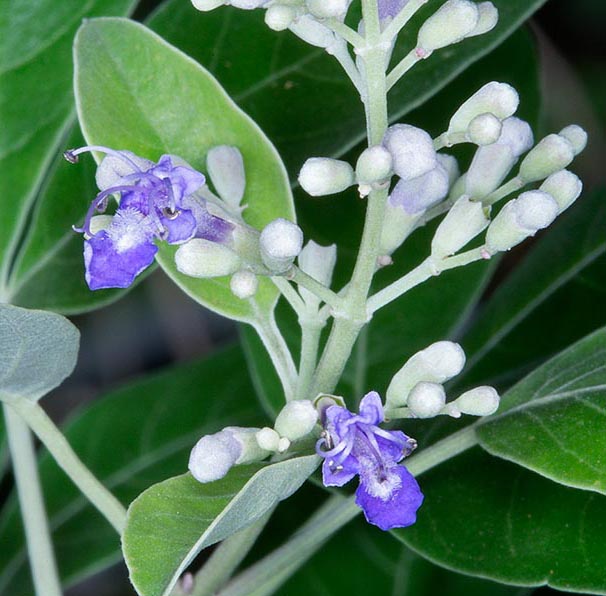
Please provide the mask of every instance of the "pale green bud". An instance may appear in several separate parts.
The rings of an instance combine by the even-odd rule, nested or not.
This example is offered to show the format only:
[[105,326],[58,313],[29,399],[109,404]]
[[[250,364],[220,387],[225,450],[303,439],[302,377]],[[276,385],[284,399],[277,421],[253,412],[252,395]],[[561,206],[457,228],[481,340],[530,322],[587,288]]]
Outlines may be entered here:
[[294,223],[282,218],[278,218],[267,225],[263,230],[260,237],[260,246],[261,254],[264,264],[272,271],[278,273],[284,273],[292,266],[294,259],[298,256],[302,249],[303,239],[303,234],[300,228]]
[[350,0],[306,0],[306,4],[308,9],[311,14],[319,18],[337,18],[342,17],[346,14]]
[[480,386],[464,393],[451,404],[453,408],[464,414],[476,416],[488,416],[496,412],[500,403],[500,396],[494,388],[489,386]]
[[500,136],[502,128],[502,121],[494,115],[489,113],[485,113],[477,116],[470,122],[467,132],[468,139],[473,143],[480,146],[488,145],[496,142]]
[[235,463],[238,464],[245,464],[261,460],[268,456],[268,452],[260,447],[256,439],[256,434],[261,429],[255,428],[231,427],[225,427],[224,432],[230,433],[235,440],[241,445],[241,451]]
[[569,140],[557,134],[550,134],[539,142],[528,154],[522,162],[520,168],[519,177],[526,183],[544,179],[554,173],[565,168],[573,161],[575,154],[573,146]]
[[318,420],[318,412],[310,400],[295,400],[287,403],[281,411],[276,419],[274,428],[279,435],[293,442],[302,438],[309,434],[314,428]]
[[486,242],[487,248],[490,252],[507,251],[529,237],[535,235],[538,230],[546,228],[554,221],[559,212],[559,206],[553,197],[542,191],[529,191],[521,194],[518,198],[507,203],[494,219],[488,229],[486,236]]
[[431,345],[412,356],[392,379],[386,394],[386,401],[390,408],[406,405],[408,397],[413,387],[421,382],[425,382],[441,384],[459,374],[465,365],[465,355],[460,345],[449,341],[440,341]]
[[420,30],[418,36],[417,46],[428,52],[459,42],[473,32],[479,21],[479,13],[478,6],[473,2],[466,0],[448,0],[440,9],[425,21]]
[[448,134],[467,131],[472,121],[476,117],[486,113],[492,114],[500,120],[505,120],[515,113],[519,104],[519,96],[516,90],[511,86],[505,83],[491,82],[484,86],[463,103],[450,120]]
[[204,11],[210,11],[222,5],[226,4],[225,0],[192,0],[192,4],[197,10]]
[[303,15],[294,20],[289,27],[293,33],[304,41],[316,47],[327,48],[331,46],[336,42],[336,38],[334,34],[329,28],[315,20],[314,18],[308,15]]
[[234,273],[230,281],[230,289],[235,296],[243,300],[251,298],[255,295],[259,284],[257,276],[252,272],[248,270],[241,270]]
[[425,382],[420,382],[411,390],[407,400],[407,406],[416,417],[423,419],[432,418],[439,415],[446,402],[446,395],[443,386],[437,383]]
[[475,199],[482,199],[491,193],[500,186],[516,163],[517,159],[508,145],[498,143],[494,143],[490,145],[479,147],[476,152],[465,178],[465,194]]
[[569,125],[560,131],[559,135],[567,139],[573,147],[576,156],[585,149],[588,140],[588,136],[585,130],[581,127],[577,125]]
[[393,163],[391,154],[386,148],[380,145],[375,145],[364,150],[358,159],[356,166],[356,176],[358,184],[371,184],[384,181],[391,176]]
[[185,275],[198,278],[209,278],[230,275],[236,272],[241,266],[241,260],[238,254],[225,246],[208,240],[195,238],[180,246],[175,255],[175,262],[178,270]]
[[436,167],[437,163],[437,156],[431,136],[425,131],[417,127],[405,124],[397,124],[388,128],[382,143],[392,156],[394,173],[403,180],[409,180],[423,175]]
[[[325,286],[330,287],[333,273],[337,257],[337,248],[335,244],[326,247],[318,244],[311,239],[303,248],[298,257],[298,262],[300,269]],[[299,292],[306,303],[311,306],[318,307],[320,303],[320,299],[314,294],[303,287],[299,287]]]
[[440,259],[455,254],[483,231],[489,225],[490,221],[486,216],[484,207],[481,202],[471,201],[467,196],[462,196],[452,207],[438,227],[431,244],[433,258]]
[[256,433],[256,439],[261,449],[272,452],[278,451],[280,436],[273,428],[265,427]]
[[288,29],[296,17],[296,11],[294,7],[283,5],[273,5],[266,10],[265,17],[265,22],[269,28],[275,31],[282,31]]
[[304,164],[299,174],[298,180],[301,186],[306,192],[312,196],[321,196],[333,194],[341,192],[354,184],[355,180],[354,171],[350,164],[344,161],[330,158],[310,158]]
[[225,202],[234,207],[238,207],[242,200],[244,193],[246,183],[244,165],[242,156],[239,150],[235,147],[224,145],[214,147],[207,153],[207,167],[208,173],[215,189],[219,195]]
[[438,153],[437,158],[438,163],[443,167],[447,174],[448,178],[448,184],[449,188],[453,186],[460,176],[460,170],[459,165],[457,159],[453,156],[448,154]]
[[583,189],[583,185],[579,177],[567,170],[561,170],[548,177],[540,187],[540,190],[545,192],[552,196],[558,204],[560,213],[572,205],[580,195]]
[[479,13],[478,23],[471,33],[469,33],[467,37],[479,36],[492,30],[498,24],[499,12],[492,2],[482,2],[477,5]]
[[415,214],[408,214],[401,206],[394,206],[388,201],[385,210],[385,215],[381,237],[381,253],[390,254],[394,252],[404,241],[413,230],[424,212],[420,212]]

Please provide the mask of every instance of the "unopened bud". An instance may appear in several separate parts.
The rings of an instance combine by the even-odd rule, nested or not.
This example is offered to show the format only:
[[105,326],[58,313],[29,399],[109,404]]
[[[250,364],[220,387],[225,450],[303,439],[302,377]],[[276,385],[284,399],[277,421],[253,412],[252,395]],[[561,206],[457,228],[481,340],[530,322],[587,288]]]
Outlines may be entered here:
[[548,177],[540,187],[540,190],[545,192],[552,196],[558,204],[560,213],[572,205],[580,195],[584,186],[578,176],[567,170],[561,170]]
[[477,25],[467,36],[468,37],[478,36],[486,33],[492,30],[498,24],[499,12],[492,2],[482,2],[477,5],[479,13],[479,17]]
[[499,406],[500,400],[499,394],[493,387],[487,386],[480,386],[464,393],[452,403],[460,413],[475,416],[488,416],[496,412]]
[[195,238],[180,246],[175,255],[175,262],[178,270],[185,275],[198,278],[209,278],[230,275],[236,272],[241,266],[240,256],[224,245],[207,240]]
[[503,121],[501,134],[497,142],[503,145],[507,145],[511,150],[514,156],[517,158],[530,149],[534,143],[534,136],[531,127],[527,122],[516,117],[510,117]]
[[346,14],[350,1],[351,0],[306,0],[306,4],[308,9],[311,14],[319,18],[337,18],[342,17]]
[[519,104],[519,96],[516,90],[511,86],[505,83],[491,82],[482,87],[467,100],[461,106],[452,117],[449,124],[448,133],[465,132],[469,127],[471,121],[479,115],[489,113],[501,120],[505,120],[515,113]]
[[266,10],[265,17],[265,22],[269,28],[275,31],[282,31],[288,29],[296,17],[296,11],[294,7],[279,4],[271,6]]
[[465,355],[460,345],[449,341],[440,341],[431,345],[412,356],[396,374],[391,381],[386,394],[386,400],[390,407],[403,406],[407,404],[407,399],[412,388],[420,382],[427,382],[441,384],[459,374],[465,365]]
[[354,184],[355,178],[353,169],[350,164],[344,161],[328,158],[310,158],[304,164],[300,172],[298,179],[301,186],[306,192],[312,196],[321,196],[333,194],[341,192]]
[[574,148],[568,139],[556,134],[550,134],[539,142],[528,154],[523,161],[520,167],[519,177],[526,183],[544,179],[554,173],[565,168],[573,161],[575,154]]
[[460,176],[460,170],[459,165],[457,160],[454,156],[447,154],[442,153],[438,153],[437,156],[438,163],[443,167],[447,174],[448,178],[448,184],[450,188],[459,178]]
[[553,197],[542,191],[529,191],[521,194],[518,198],[507,203],[498,214],[489,227],[486,236],[487,249],[491,252],[505,251],[510,249],[529,237],[535,235],[538,230],[546,228],[554,221],[559,212],[559,206]]
[[419,382],[410,392],[407,402],[407,406],[416,417],[424,419],[435,417],[440,413],[446,402],[446,397],[444,389],[440,384],[429,382]]
[[389,199],[391,205],[400,207],[406,211],[409,215],[414,215],[422,213],[432,206],[440,202],[448,194],[449,186],[449,179],[447,171],[439,164],[436,167],[423,175],[409,180],[401,180],[397,183],[392,192]]
[[336,40],[334,33],[327,27],[317,21],[312,17],[308,15],[303,15],[294,20],[289,27],[294,34],[311,45],[323,48],[327,48],[334,44]]
[[430,135],[421,129],[410,125],[398,124],[389,128],[383,139],[383,145],[392,155],[394,172],[403,180],[407,180],[418,177],[435,168],[437,164],[437,155],[433,145],[433,141]]
[[248,270],[240,270],[233,274],[230,281],[230,288],[233,294],[238,298],[243,300],[251,298],[255,295],[259,285],[257,277],[254,273]]
[[278,447],[277,449],[278,453],[283,453],[288,450],[291,444],[290,440],[285,437],[281,437],[278,442]]
[[240,9],[251,10],[262,7],[269,0],[227,0],[230,5]]
[[358,159],[356,166],[356,176],[358,184],[371,184],[386,180],[391,175],[392,171],[393,162],[391,154],[386,148],[380,145],[375,145],[364,150]]
[[[298,263],[301,270],[325,286],[330,287],[334,268],[336,264],[337,252],[337,248],[335,244],[328,246],[322,246],[310,240],[303,248],[298,257]],[[299,292],[307,305],[319,306],[320,300],[316,295],[303,287],[299,287]]]
[[288,439],[293,442],[306,436],[313,430],[318,420],[318,412],[310,400],[296,400],[287,403],[281,411],[276,419],[274,427],[276,431],[280,436]]
[[288,270],[291,266],[295,259],[301,251],[303,242],[303,234],[300,228],[294,223],[282,218],[278,218],[267,225],[263,230],[260,237],[260,246],[262,259],[266,266],[272,271],[278,273],[282,273]]
[[438,227],[431,244],[433,257],[439,259],[455,254],[483,231],[489,225],[490,221],[486,216],[484,208],[481,202],[471,201],[468,197],[464,196],[457,200]]
[[571,144],[576,156],[585,149],[588,140],[588,136],[585,130],[581,127],[577,125],[569,125],[560,131],[559,135],[567,139]]
[[419,31],[417,45],[424,50],[431,51],[457,43],[472,33],[478,24],[479,18],[478,6],[473,2],[466,0],[449,0],[424,23]]
[[238,207],[242,200],[245,188],[245,175],[243,159],[239,150],[235,147],[224,145],[212,148],[207,155],[207,165],[208,173],[216,191],[224,201],[234,207]]
[[278,451],[280,436],[273,428],[265,427],[256,433],[256,439],[260,447],[265,450],[272,452]]
[[226,2],[223,0],[192,0],[192,4],[197,10],[204,11],[210,11],[216,8],[225,4]]
[[394,206],[389,200],[386,206],[381,238],[381,252],[388,255],[394,252],[404,241],[414,229],[423,213],[423,211],[414,215],[409,214],[400,206]]
[[486,113],[475,117],[470,124],[467,133],[469,140],[473,143],[480,146],[488,145],[496,142],[500,137],[502,126],[501,120],[492,114]]

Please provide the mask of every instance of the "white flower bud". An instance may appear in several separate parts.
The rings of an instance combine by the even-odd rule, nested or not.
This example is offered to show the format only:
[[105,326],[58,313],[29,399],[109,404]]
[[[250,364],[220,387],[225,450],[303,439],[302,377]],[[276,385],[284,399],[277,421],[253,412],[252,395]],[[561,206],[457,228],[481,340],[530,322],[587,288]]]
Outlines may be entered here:
[[275,421],[274,428],[279,435],[293,442],[306,436],[313,430],[318,420],[318,412],[310,400],[296,400],[287,403],[281,411]]
[[430,207],[440,202],[448,194],[449,188],[449,177],[448,173],[444,167],[438,164],[431,170],[422,175],[412,179],[400,180],[394,188],[390,196],[389,201],[391,205],[400,207],[410,215],[416,215],[424,212]]
[[388,129],[383,140],[383,145],[392,155],[394,172],[403,180],[407,180],[418,177],[435,168],[437,164],[437,156],[431,136],[426,132],[419,128],[404,124],[397,124]]
[[197,10],[204,11],[210,11],[216,8],[225,4],[225,0],[192,0],[192,4]]
[[288,270],[291,266],[294,260],[301,251],[303,242],[303,234],[300,228],[294,223],[282,218],[279,218],[269,223],[263,230],[260,237],[260,243],[261,255],[264,263],[270,270],[278,273],[282,273]]
[[296,11],[294,7],[283,5],[273,5],[268,8],[265,14],[265,22],[269,28],[275,31],[282,31],[288,29],[288,28],[294,20],[296,16]]
[[306,0],[306,4],[309,12],[313,15],[319,18],[339,18],[345,15],[349,6],[350,0]]
[[265,427],[256,433],[256,439],[258,443],[261,448],[267,451],[274,452],[278,451],[280,436],[273,428]]
[[454,202],[459,198],[464,195],[466,190],[466,186],[467,174],[463,174],[455,181],[450,190],[448,199]]
[[[326,247],[318,244],[311,239],[303,248],[298,257],[298,262],[300,269],[325,286],[330,287],[333,273],[337,257],[337,248],[335,244]],[[311,306],[318,307],[320,303],[320,299],[314,294],[303,287],[299,287],[299,292],[306,303]]]
[[235,147],[223,145],[212,148],[207,155],[207,167],[210,178],[218,194],[225,202],[234,207],[238,207],[242,200],[245,188],[245,173],[243,159],[239,150]]
[[417,45],[424,50],[430,52],[459,42],[473,32],[479,21],[479,12],[478,7],[475,3],[468,0],[449,0],[424,23],[419,31]]
[[323,48],[327,48],[334,44],[336,40],[334,33],[328,28],[314,19],[314,18],[308,15],[303,15],[294,20],[289,27],[294,34],[311,45]]
[[185,275],[198,278],[209,278],[230,275],[236,272],[241,266],[240,256],[224,245],[207,240],[195,238],[180,246],[175,255],[175,262],[178,270]]
[[543,179],[558,171],[563,169],[569,165],[574,159],[575,153],[573,146],[566,138],[556,134],[550,134],[539,142],[528,154],[523,161],[520,167],[519,177],[526,183]]
[[248,270],[241,270],[234,273],[230,281],[230,289],[235,296],[243,300],[251,298],[255,295],[259,284],[257,277],[254,273]]
[[488,226],[490,222],[485,213],[482,203],[471,201],[467,196],[462,196],[457,200],[438,227],[431,244],[433,257],[439,259],[455,254],[483,231]]
[[496,412],[499,406],[500,400],[499,394],[493,387],[487,386],[480,386],[464,393],[451,404],[461,413],[476,416],[488,416]]
[[459,165],[457,159],[453,156],[448,154],[438,153],[437,156],[438,163],[444,168],[447,173],[448,177],[448,184],[450,188],[459,178],[460,176],[460,170]]
[[264,459],[269,454],[266,449],[261,448],[257,441],[256,436],[260,429],[256,428],[230,427],[225,427],[224,432],[230,433],[235,440],[241,445],[241,450],[235,464],[246,464]]
[[98,215],[92,217],[89,224],[90,231],[93,236],[97,233],[110,227],[114,216],[106,215]]
[[497,8],[490,2],[482,2],[477,5],[479,13],[478,23],[471,33],[469,33],[467,37],[471,37],[484,34],[492,30],[498,24],[499,13]]
[[262,7],[269,0],[228,0],[228,3],[234,7],[246,10],[251,10]]
[[542,191],[529,191],[521,194],[518,198],[507,203],[494,219],[488,229],[486,237],[487,248],[490,252],[507,251],[529,237],[535,235],[538,230],[546,228],[554,221],[559,212],[559,206],[553,197]]
[[439,384],[428,382],[419,382],[411,391],[408,397],[407,403],[408,407],[415,416],[415,417],[424,419],[436,417],[445,405],[446,399],[444,388]]
[[510,117],[503,121],[502,126],[502,131],[498,141],[499,144],[507,145],[511,150],[514,156],[517,158],[530,149],[534,143],[534,136],[531,127],[527,122],[515,117]]
[[393,205],[388,201],[385,210],[385,214],[381,238],[381,252],[388,255],[392,253],[399,247],[412,231],[424,212],[422,212],[412,215],[407,213],[402,207]]
[[560,131],[559,135],[567,139],[573,147],[576,156],[585,149],[588,140],[588,136],[585,130],[581,127],[577,125],[569,125]]
[[540,190],[545,192],[552,196],[558,204],[560,213],[572,205],[580,195],[583,189],[583,185],[579,177],[567,170],[561,170],[548,177],[540,187]]
[[356,175],[358,184],[371,184],[385,180],[391,176],[393,163],[391,154],[386,148],[380,145],[375,145],[364,150],[358,159],[356,166]]
[[330,158],[323,158],[315,157],[307,160],[301,169],[298,179],[301,186],[310,196],[320,196],[338,193],[343,191],[353,184],[355,180],[354,171],[350,164],[344,161]]
[[441,384],[459,374],[465,365],[465,355],[460,345],[449,341],[440,341],[431,345],[412,356],[392,379],[386,394],[386,402],[391,407],[406,406],[409,394],[414,386],[421,382],[425,382]]
[[491,82],[484,86],[463,103],[450,120],[448,131],[449,134],[460,132],[465,132],[473,119],[482,114],[488,113],[492,114],[501,120],[505,120],[515,113],[519,104],[519,96],[516,90],[511,86],[505,83]]
[[[154,163],[146,159],[142,158],[127,150],[123,150],[118,152],[128,158],[128,161],[115,155],[106,155],[96,169],[95,177],[98,188],[102,191],[112,187],[124,184],[123,177],[138,171],[145,171],[152,167]],[[132,166],[129,162],[132,162]]]
[[494,115],[489,113],[477,115],[470,123],[467,133],[468,138],[471,142],[480,146],[488,145],[494,143],[499,139],[502,129],[502,125],[501,120]]
[[278,453],[282,453],[288,450],[291,444],[290,440],[285,437],[281,437],[278,442],[278,447],[277,449]]

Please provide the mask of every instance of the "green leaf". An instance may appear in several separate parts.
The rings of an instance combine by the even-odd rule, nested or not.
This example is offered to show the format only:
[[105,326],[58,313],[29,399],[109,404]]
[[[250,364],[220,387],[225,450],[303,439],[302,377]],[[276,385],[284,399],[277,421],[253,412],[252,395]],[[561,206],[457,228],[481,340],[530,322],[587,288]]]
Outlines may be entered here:
[[258,464],[234,467],[224,479],[202,485],[188,474],[167,480],[151,487],[136,499],[129,508],[126,528],[123,537],[123,551],[133,585],[141,596],[164,596],[168,594],[181,574],[201,550],[234,534],[260,518],[280,501],[292,495],[317,468],[319,459],[315,454],[266,465]]
[[[239,350],[230,349],[205,360],[172,368],[149,376],[107,395],[76,415],[63,430],[72,447],[94,474],[126,505],[152,484],[186,471],[189,452],[201,435],[215,432],[228,425],[254,426],[261,424],[243,358]],[[40,472],[63,585],[70,585],[120,560],[120,541],[109,524],[86,500],[45,451],[40,458]],[[0,534],[2,541],[0,552],[0,594],[33,594],[16,499],[12,498],[0,516]]]
[[[237,146],[243,154],[247,178],[247,185],[243,203],[248,205],[244,217],[250,225],[260,228],[276,217],[294,218],[292,199],[285,170],[276,151],[255,123],[234,104],[211,75],[192,60],[141,25],[124,19],[99,19],[89,21],[82,26],[75,40],[76,89],[80,122],[86,138],[90,143],[128,149],[141,156],[156,159],[164,152],[181,156],[198,169],[202,168],[206,152],[215,145],[225,144]],[[195,300],[229,318],[249,322],[256,318],[250,302],[238,299],[230,291],[228,278],[200,280],[178,274],[173,258],[176,247],[163,246],[157,260],[171,278]],[[270,280],[262,279],[255,300],[258,310],[266,312],[272,310],[279,295]]]
[[[53,300],[49,294],[39,292],[22,301],[18,293],[19,276],[13,280],[13,265],[21,249],[22,237],[28,226],[32,212],[44,193],[56,162],[55,155],[62,153],[66,137],[75,120],[72,85],[72,68],[71,47],[74,34],[83,19],[103,15],[128,14],[134,0],[70,0],[59,3],[49,0],[38,0],[17,6],[10,0],[0,0],[0,75],[2,126],[0,138],[0,195],[7,198],[4,209],[0,213],[0,291],[4,300],[31,307],[46,308]],[[41,259],[53,246],[57,235],[70,228],[75,221],[61,211],[62,206],[81,202],[80,192],[73,194],[66,192],[54,206],[57,211],[38,223],[31,234],[47,241],[36,257]],[[62,283],[74,276],[72,272],[52,282],[46,280],[44,289],[62,294]]]
[[[484,308],[465,337],[463,345],[470,357],[467,365],[466,382],[485,380],[487,376],[501,375],[508,370],[514,371],[552,354],[563,347],[562,341],[570,343],[579,339],[587,327],[580,324],[580,315],[574,307],[580,297],[563,301],[560,309],[549,309],[545,318],[532,325],[526,323],[530,315],[552,298],[557,292],[576,278],[581,280],[588,267],[606,253],[606,238],[604,234],[606,223],[606,192],[602,190],[582,197],[571,211],[563,216],[562,220],[542,237],[530,253],[499,287]],[[599,294],[593,296],[587,307],[591,318],[587,325],[605,324],[600,306],[603,296]],[[550,323],[549,318],[557,320],[558,325],[546,336],[542,330]],[[508,337],[516,328],[520,329],[521,340],[508,342]],[[564,321],[570,319],[573,324],[570,332],[563,333]],[[599,280],[604,272],[604,264],[598,268],[601,276],[594,275]],[[565,294],[570,297],[571,285]]]
[[559,589],[596,594],[606,594],[606,550],[603,546],[603,538],[606,531],[605,498],[592,492],[575,490],[552,482],[511,463],[490,456],[476,448],[422,475],[419,480],[425,497],[416,525],[393,533],[421,555],[435,563],[455,571],[514,585],[531,586],[549,585]]
[[21,399],[36,401],[60,384],[74,370],[79,348],[79,333],[76,327],[60,315],[42,311],[28,310],[5,304],[0,304],[0,400],[11,402]]
[[[294,181],[303,161],[312,155],[340,156],[363,140],[366,133],[362,106],[353,87],[334,60],[319,49],[308,46],[288,31],[277,33],[264,26],[262,11],[244,11],[224,7],[208,13],[200,13],[180,0],[170,0],[150,19],[150,25],[161,35],[206,66],[221,82],[232,98],[262,127],[278,148]],[[546,0],[494,0],[500,11],[499,23],[494,31],[435,53],[432,58],[419,64],[390,93],[392,122],[398,120],[442,89],[466,68],[500,44]],[[432,0],[412,23],[410,30],[416,32],[421,19],[435,10],[439,2]],[[412,43],[409,35],[402,37],[395,52],[394,61],[410,49]],[[453,102],[446,113],[453,113],[457,106]],[[492,79],[489,73],[480,85]]]
[[577,343],[539,368],[509,391],[504,398],[499,412],[479,424],[477,432],[481,445],[492,454],[514,462],[568,486],[606,493],[606,372],[606,327]]

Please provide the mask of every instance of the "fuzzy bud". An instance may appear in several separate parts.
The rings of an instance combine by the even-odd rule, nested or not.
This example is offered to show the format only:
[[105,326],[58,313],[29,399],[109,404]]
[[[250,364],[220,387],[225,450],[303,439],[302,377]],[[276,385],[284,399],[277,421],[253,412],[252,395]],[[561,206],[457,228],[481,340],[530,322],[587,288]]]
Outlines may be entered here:
[[288,29],[293,22],[296,16],[296,9],[290,6],[282,5],[277,4],[269,7],[265,14],[265,24],[271,29],[275,31],[282,31]]
[[346,13],[349,6],[350,0],[306,0],[307,7],[310,13],[316,17],[321,18],[342,18]]
[[446,401],[446,397],[444,389],[440,384],[429,382],[420,382],[411,390],[407,400],[407,406],[416,417],[423,419],[432,418],[438,415],[444,406]]
[[210,11],[223,5],[227,3],[223,0],[192,0],[192,3],[195,8],[200,11]]
[[501,120],[494,115],[489,113],[485,113],[477,116],[470,122],[467,132],[468,139],[473,143],[479,146],[488,145],[494,143],[499,139],[502,129],[502,125]]
[[242,200],[245,188],[245,175],[243,159],[239,150],[235,147],[224,145],[212,148],[207,155],[207,167],[210,178],[218,194],[225,202],[234,207],[238,207]]
[[259,284],[257,277],[253,272],[246,270],[240,270],[233,274],[230,281],[230,288],[233,294],[238,298],[243,300],[251,298],[255,295]]
[[283,273],[290,268],[294,260],[301,251],[303,243],[303,234],[300,228],[294,223],[282,218],[279,218],[269,223],[263,230],[260,237],[260,244],[261,254],[264,264],[272,271],[278,273]]
[[175,262],[178,270],[185,275],[198,278],[209,278],[230,275],[236,272],[241,267],[241,261],[239,255],[225,246],[208,240],[195,238],[180,246],[175,255]]
[[488,416],[496,412],[499,406],[500,400],[500,396],[494,388],[489,386],[480,386],[464,393],[451,404],[457,410],[463,414],[478,416]]
[[251,10],[262,7],[269,0],[228,0],[228,4],[237,8],[247,10]]
[[482,2],[477,5],[479,13],[478,23],[471,33],[466,36],[471,37],[482,35],[492,30],[497,25],[499,17],[499,12],[492,2]]
[[417,46],[428,52],[448,46],[459,42],[472,33],[478,24],[479,20],[479,12],[478,7],[475,3],[468,0],[449,0],[439,8],[422,26],[419,32]]
[[547,193],[553,197],[558,204],[560,213],[572,205],[580,195],[583,189],[583,185],[579,177],[567,170],[561,170],[548,177],[540,187],[540,190]]
[[279,435],[286,438],[292,442],[302,438],[310,433],[315,426],[318,420],[318,412],[310,400],[296,400],[287,403],[279,414],[275,422],[274,428]]
[[394,206],[389,200],[386,206],[381,238],[381,252],[388,255],[394,252],[404,241],[414,229],[423,212],[412,215],[408,213],[401,206]]
[[358,159],[356,166],[356,176],[358,184],[372,184],[386,180],[392,173],[393,160],[390,152],[384,147],[380,145],[375,145],[364,150]]
[[448,178],[448,182],[449,188],[459,179],[460,173],[460,169],[457,160],[454,156],[446,154],[440,153],[437,156],[438,164],[443,167],[447,174]]
[[559,207],[555,199],[545,192],[541,191],[529,191],[521,194],[518,198],[507,203],[494,219],[488,229],[486,237],[487,248],[490,252],[507,251],[529,237],[534,236],[536,232],[549,226],[555,219],[559,212]]
[[386,394],[386,401],[390,407],[406,406],[409,394],[414,386],[421,382],[425,382],[441,384],[459,374],[465,365],[465,355],[460,345],[449,341],[439,341],[413,355],[404,365],[392,379]]
[[575,151],[570,141],[562,136],[555,134],[550,134],[539,142],[528,154],[523,161],[520,167],[519,177],[526,183],[544,179],[554,173],[567,167],[573,160],[575,155]]
[[470,201],[468,197],[462,195],[452,207],[438,227],[431,244],[433,258],[440,259],[455,254],[488,227],[490,221],[486,216],[484,208],[481,202]]
[[353,184],[355,180],[354,171],[350,164],[344,161],[328,158],[310,158],[304,164],[300,172],[298,179],[301,186],[310,196],[323,196],[338,193],[343,191]]
[[560,131],[559,135],[567,139],[571,144],[574,150],[576,156],[584,150],[588,141],[588,136],[586,131],[581,127],[577,125],[569,125]]
[[448,131],[449,134],[466,131],[474,118],[483,114],[492,114],[500,120],[505,120],[515,113],[519,104],[519,96],[516,90],[511,86],[505,83],[491,82],[485,85],[464,102],[450,120]]
[[[337,254],[337,248],[335,244],[326,247],[318,244],[311,240],[303,248],[298,257],[298,263],[301,270],[325,286],[330,287],[334,268],[336,264]],[[321,300],[314,294],[303,287],[299,287],[299,292],[307,305],[318,308]]]
[[303,15],[294,20],[289,27],[293,33],[304,41],[316,47],[327,48],[334,44],[336,40],[334,33],[327,27],[317,21],[312,17],[308,15]]
[[274,452],[278,451],[280,436],[273,428],[265,427],[256,433],[256,438],[257,442],[261,448],[267,451]]
[[437,155],[433,145],[433,141],[430,135],[421,129],[410,125],[398,124],[388,128],[383,140],[383,145],[392,155],[394,172],[403,180],[409,180],[423,175],[436,167],[437,163]]
[[424,212],[430,207],[440,202],[448,194],[449,186],[449,177],[447,171],[441,165],[437,165],[434,169],[416,178],[408,180],[401,180],[397,183],[392,192],[389,199],[391,205],[400,207],[406,211],[409,215],[416,215]]

